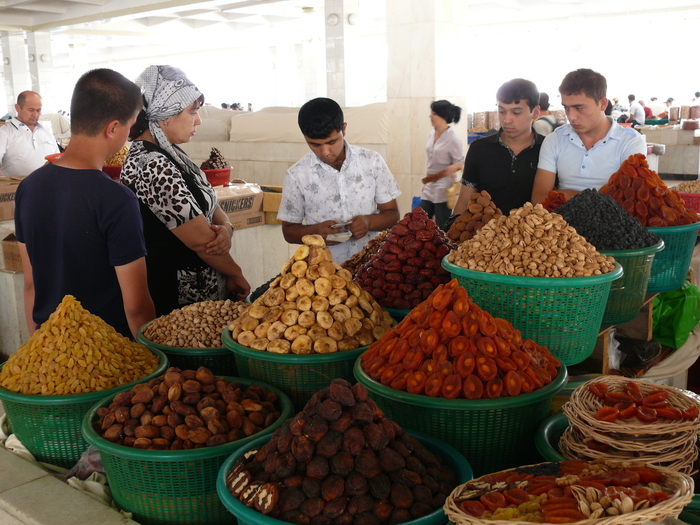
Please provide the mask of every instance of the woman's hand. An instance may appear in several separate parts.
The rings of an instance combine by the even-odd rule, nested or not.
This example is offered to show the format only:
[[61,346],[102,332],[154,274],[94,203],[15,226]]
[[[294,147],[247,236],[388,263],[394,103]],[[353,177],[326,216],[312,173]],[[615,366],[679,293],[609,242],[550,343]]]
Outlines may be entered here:
[[242,274],[231,276],[227,276],[227,290],[229,293],[234,292],[239,300],[244,300],[250,294],[251,288],[249,284]]
[[227,224],[223,225],[212,224],[211,228],[216,234],[215,239],[208,243],[206,250],[207,255],[223,255],[228,254],[231,248],[231,239],[233,232],[232,227]]

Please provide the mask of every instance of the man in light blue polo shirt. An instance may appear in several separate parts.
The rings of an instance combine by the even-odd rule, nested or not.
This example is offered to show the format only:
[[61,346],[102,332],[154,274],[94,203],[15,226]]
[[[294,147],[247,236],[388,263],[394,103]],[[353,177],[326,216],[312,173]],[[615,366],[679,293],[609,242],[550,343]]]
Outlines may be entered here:
[[607,104],[606,92],[607,86],[605,77],[589,69],[579,69],[566,75],[559,89],[569,124],[560,127],[545,138],[542,144],[532,195],[532,203],[542,202],[550,190],[556,188],[569,198],[588,188],[599,189],[629,156],[637,153],[646,154],[645,137],[633,129],[621,126],[604,114]]

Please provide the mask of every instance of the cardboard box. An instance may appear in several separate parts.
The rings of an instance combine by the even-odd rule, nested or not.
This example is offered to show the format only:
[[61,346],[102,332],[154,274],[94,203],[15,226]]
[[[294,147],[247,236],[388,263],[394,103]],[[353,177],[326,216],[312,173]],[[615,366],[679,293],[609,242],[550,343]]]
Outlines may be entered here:
[[261,186],[262,191],[264,192],[263,209],[264,212],[278,212],[282,197],[282,186]]
[[2,240],[2,245],[3,257],[5,269],[15,271],[22,272],[22,265],[18,247],[18,243],[14,234],[10,234]]
[[18,184],[26,177],[2,177],[0,180],[0,220],[8,220],[14,218],[15,204],[15,194]]
[[262,190],[259,185],[251,183],[241,183],[215,188],[219,205],[226,214],[236,230],[264,224],[263,199],[264,198]]

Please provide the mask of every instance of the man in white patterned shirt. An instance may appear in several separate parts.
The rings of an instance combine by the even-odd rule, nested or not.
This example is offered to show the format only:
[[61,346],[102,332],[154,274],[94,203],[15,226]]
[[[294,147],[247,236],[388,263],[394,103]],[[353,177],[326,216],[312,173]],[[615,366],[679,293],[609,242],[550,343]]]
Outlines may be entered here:
[[282,199],[278,215],[285,240],[290,243],[300,243],[303,235],[318,234],[325,239],[330,235],[342,232],[343,228],[332,228],[337,224],[347,223],[344,229],[351,233],[351,238],[345,242],[327,241],[335,262],[340,264],[362,249],[379,232],[395,225],[400,218],[396,199],[401,193],[393,176],[381,156],[374,151],[351,145],[344,140],[346,126],[342,110],[336,102],[327,98],[316,98],[303,105],[299,111],[298,124],[311,151],[290,168],[284,176]]

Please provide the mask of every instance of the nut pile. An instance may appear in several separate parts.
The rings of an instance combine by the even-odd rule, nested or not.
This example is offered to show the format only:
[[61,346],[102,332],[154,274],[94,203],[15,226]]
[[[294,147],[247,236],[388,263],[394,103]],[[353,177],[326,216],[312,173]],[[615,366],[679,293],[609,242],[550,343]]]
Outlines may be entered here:
[[302,238],[304,245],[300,246],[293,257],[284,264],[280,276],[271,283],[268,290],[245,310],[230,326],[231,335],[240,345],[259,350],[282,354],[322,354],[351,350],[370,344],[382,336],[391,327],[392,319],[368,293],[351,281],[351,274],[335,262],[322,237],[318,235],[307,235]]
[[201,170],[210,169],[221,169],[230,168],[230,165],[218,149],[213,147],[210,153],[210,157],[201,164]]
[[444,286],[440,285],[427,300],[416,307],[395,327],[390,330],[361,356],[362,367],[372,378],[386,386],[411,393],[444,398],[489,399],[529,393],[550,383],[558,374],[560,363],[547,349],[530,340],[523,341],[518,331],[506,320],[495,318],[478,307],[467,295],[466,290],[454,279]]
[[410,309],[426,299],[438,285],[446,283],[449,279],[449,274],[441,266],[441,260],[454,246],[445,235],[420,207],[416,207],[392,228],[375,256],[359,268],[354,280],[373,296],[381,306],[399,309]]
[[119,151],[107,159],[104,163],[104,165],[109,166],[119,166],[123,165],[125,159],[128,153],[130,145],[125,144]]
[[457,250],[449,253],[448,260],[455,265],[472,270],[505,275],[541,277],[580,277],[604,274],[614,270],[614,259],[601,254],[558,214],[548,212],[539,204],[526,203],[522,208],[512,210],[509,216],[503,216],[488,223],[471,239],[459,245]]
[[381,245],[384,241],[390,230],[385,230],[381,232],[374,238],[369,241],[362,250],[354,255],[349,259],[342,263],[342,267],[348,270],[354,277],[360,267],[371,259],[378,251]]
[[235,302],[228,299],[224,301],[205,301],[185,306],[153,321],[144,329],[143,334],[149,341],[167,346],[183,348],[222,348],[221,335],[226,326],[235,320],[248,306],[242,301]]
[[0,372],[0,387],[20,394],[50,396],[79,394],[100,391],[128,384],[155,372],[159,362],[158,357],[143,346],[135,343],[124,337],[100,318],[85,310],[73,296],[66,295],[57,308],[33,335],[8,360]]
[[677,191],[669,189],[656,172],[650,170],[645,156],[641,154],[635,154],[626,159],[605,185],[600,188],[599,192],[610,196],[624,208],[630,215],[638,220],[643,226],[654,227],[660,227],[684,225],[699,222],[698,214],[687,209]]
[[569,225],[575,228],[578,233],[599,250],[622,250],[639,249],[655,245],[660,242],[660,238],[645,228],[609,196],[600,193],[592,189],[586,189],[556,209],[556,213],[561,215]]
[[680,193],[700,193],[700,180],[696,180],[692,181],[685,181],[681,182],[673,187],[672,189]]
[[366,389],[360,383],[353,386],[341,379],[334,379],[330,386],[315,394],[300,413],[286,421],[267,444],[244,455],[227,475],[226,482],[231,494],[247,505],[268,516],[296,524],[323,523],[370,525],[383,523],[396,524],[419,518],[441,507],[457,482],[455,474],[421,444],[388,419],[369,397]]
[[101,407],[98,411],[99,418],[95,424],[96,431],[105,439],[118,444],[139,449],[160,450],[185,450],[224,444],[256,434],[274,423],[282,415],[275,405],[278,398],[276,394],[263,387],[252,385],[246,388],[235,382],[228,383],[224,378],[216,378],[207,368],[201,367],[197,371],[169,368],[164,375],[116,395],[109,407]]
[[475,192],[471,197],[468,208],[454,221],[446,236],[451,240],[458,243],[472,238],[475,232],[482,228],[488,222],[503,215],[500,209],[492,202],[490,194],[486,190],[479,192]]

